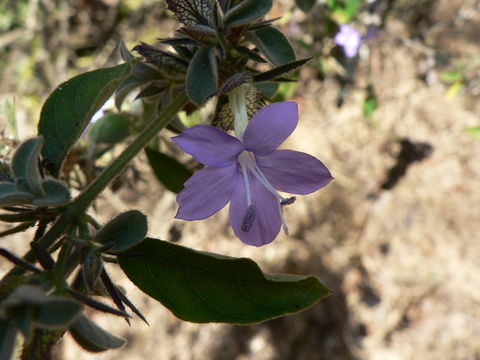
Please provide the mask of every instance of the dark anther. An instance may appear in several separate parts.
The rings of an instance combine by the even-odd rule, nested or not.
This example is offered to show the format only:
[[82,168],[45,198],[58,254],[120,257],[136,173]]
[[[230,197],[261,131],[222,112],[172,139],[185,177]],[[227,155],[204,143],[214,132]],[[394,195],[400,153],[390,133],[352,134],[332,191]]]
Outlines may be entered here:
[[283,206],[289,205],[293,204],[296,200],[296,197],[291,197],[283,200],[281,200],[280,204]]
[[253,224],[253,222],[255,218],[256,212],[256,208],[254,205],[250,205],[248,208],[244,218],[243,221],[241,229],[242,231],[247,232],[250,230]]

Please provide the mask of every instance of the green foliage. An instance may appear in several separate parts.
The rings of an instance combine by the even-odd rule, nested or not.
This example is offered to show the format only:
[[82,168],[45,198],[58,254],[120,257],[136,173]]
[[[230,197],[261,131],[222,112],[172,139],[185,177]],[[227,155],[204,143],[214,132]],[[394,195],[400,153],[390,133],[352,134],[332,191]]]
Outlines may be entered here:
[[246,24],[259,19],[265,16],[270,10],[272,6],[272,0],[244,0],[239,2],[225,14],[224,23],[226,27],[233,27]]
[[252,31],[250,38],[251,40],[268,59],[273,64],[277,66],[283,65],[295,61],[295,53],[289,41],[280,31],[273,27],[269,26]]
[[235,258],[198,251],[156,239],[148,238],[139,245],[132,248],[118,256],[119,263],[122,269],[132,282],[150,296],[159,301],[181,319],[194,322],[218,322],[247,324],[266,320],[306,309],[322,298],[329,294],[329,290],[314,277],[305,276],[262,273],[257,264],[248,258]]
[[126,341],[109,333],[97,325],[84,315],[81,315],[72,325],[68,330],[76,342],[84,349],[90,352],[100,352],[121,347]]
[[114,113],[112,114],[107,114],[102,117],[92,124],[89,133],[89,140],[93,143],[99,143],[113,145],[121,142],[127,138],[130,134],[130,117],[125,114],[120,114]]
[[473,137],[478,140],[480,140],[480,126],[476,126],[478,127],[473,127],[465,128],[465,132]]
[[177,193],[182,190],[184,184],[193,173],[175,159],[163,153],[152,149],[146,148],[145,150],[148,161],[158,181],[171,191]]
[[138,210],[130,210],[119,215],[111,220],[96,233],[94,241],[106,245],[112,245],[108,252],[114,253],[118,253],[126,250],[142,242],[146,235],[148,230],[148,225],[146,216]]
[[17,332],[15,328],[6,320],[0,319],[0,360],[12,360],[15,350],[16,342],[16,336]]
[[28,342],[34,328],[49,329],[66,329],[82,312],[83,306],[75,300],[57,296],[47,296],[40,288],[30,285],[21,285],[12,292],[6,300],[1,303],[0,312],[4,318],[9,320],[24,336]]
[[366,119],[372,116],[376,110],[378,106],[378,99],[371,84],[370,83],[367,87],[366,92],[366,96],[362,105],[362,109],[363,115]]
[[186,91],[191,101],[198,105],[201,105],[205,103],[209,94],[216,90],[217,86],[217,64],[215,56],[216,49],[213,47],[203,47],[198,49],[191,61],[188,70],[186,81]]
[[96,70],[79,75],[58,86],[46,101],[42,109],[38,126],[38,133],[44,136],[45,142],[42,153],[43,157],[48,161],[47,169],[55,177],[59,176],[62,164],[68,152],[86,128],[91,118],[95,113],[113,93],[119,85],[129,77],[132,71],[132,63],[126,63],[115,67]]
[[304,12],[307,13],[313,8],[316,2],[316,0],[295,0],[296,5]]
[[41,178],[38,166],[39,155],[43,144],[43,137],[36,137],[25,141],[18,147],[12,159],[11,166],[11,173],[16,178],[25,178],[28,185],[28,190],[35,195],[44,196],[45,192],[41,184]]
[[354,18],[358,11],[361,4],[361,0],[327,0],[327,6],[331,13],[333,18],[339,23],[348,23]]

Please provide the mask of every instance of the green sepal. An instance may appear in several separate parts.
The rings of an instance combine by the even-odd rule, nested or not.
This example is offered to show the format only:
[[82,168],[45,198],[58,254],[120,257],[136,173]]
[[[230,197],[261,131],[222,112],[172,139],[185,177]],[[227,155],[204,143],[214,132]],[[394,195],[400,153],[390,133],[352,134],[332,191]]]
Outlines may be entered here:
[[244,0],[226,12],[224,19],[224,24],[227,28],[232,27],[238,26],[250,23],[263,17],[269,12],[272,7],[272,0]]
[[100,352],[118,348],[125,344],[125,340],[124,340],[109,333],[97,325],[83,314],[70,326],[69,331],[76,342],[85,350],[91,352]]
[[120,266],[131,281],[144,292],[164,305],[182,320],[201,323],[210,322],[219,322],[245,324],[258,322],[300,311],[311,306],[331,292],[314,276],[306,276],[263,273],[256,263],[246,258],[235,258],[199,251],[156,239],[148,238],[141,243],[118,256]]
[[119,215],[111,220],[96,233],[94,240],[99,243],[106,245],[110,244],[113,246],[107,251],[111,253],[119,253],[128,249],[138,244],[143,241],[147,234],[148,228],[147,218],[144,214],[137,210],[130,210]]
[[217,87],[217,64],[215,56],[216,51],[215,47],[202,47],[197,50],[190,63],[187,74],[186,85],[186,91],[191,101],[197,105],[201,105],[205,103],[209,94],[215,91]]
[[93,116],[114,92],[132,73],[132,63],[126,63],[114,67],[96,70],[79,75],[63,83],[55,89],[43,105],[38,126],[38,133],[44,136],[45,142],[42,152],[43,157],[47,160],[47,169],[53,176],[58,177],[64,160],[70,149],[84,131]]

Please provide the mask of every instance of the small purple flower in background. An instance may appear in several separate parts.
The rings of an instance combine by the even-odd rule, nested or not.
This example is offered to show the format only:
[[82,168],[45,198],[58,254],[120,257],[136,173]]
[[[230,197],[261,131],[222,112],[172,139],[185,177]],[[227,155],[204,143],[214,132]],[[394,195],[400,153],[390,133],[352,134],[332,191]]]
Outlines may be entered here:
[[336,34],[335,38],[335,42],[343,48],[344,52],[347,57],[353,57],[357,55],[362,41],[362,35],[360,31],[356,29],[352,26],[347,24],[340,25],[340,31]]
[[297,127],[298,117],[297,103],[291,102],[282,102],[269,105],[255,114],[238,138],[212,126],[204,125],[197,125],[184,131],[181,135],[172,138],[182,149],[207,166],[197,172],[185,183],[185,187],[177,196],[179,208],[176,218],[187,220],[197,220],[206,218],[214,214],[230,202],[230,223],[237,237],[247,245],[262,246],[274,241],[281,227],[289,233],[283,216],[283,207],[294,202],[295,197],[285,198],[276,191],[305,195],[325,186],[333,179],[328,169],[316,158],[305,153],[289,150],[276,150]]

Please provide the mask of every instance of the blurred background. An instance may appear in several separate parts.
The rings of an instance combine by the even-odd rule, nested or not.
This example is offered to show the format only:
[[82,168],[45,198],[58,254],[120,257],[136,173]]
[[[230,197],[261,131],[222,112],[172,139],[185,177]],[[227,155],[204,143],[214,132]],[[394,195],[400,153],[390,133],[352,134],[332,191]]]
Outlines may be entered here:
[[[199,249],[235,256],[250,256],[266,271],[317,275],[334,294],[302,313],[250,326],[202,325],[180,322],[160,304],[146,297],[111,267],[110,271],[147,318],[150,326],[135,319],[129,328],[124,320],[91,313],[98,323],[129,341],[123,349],[96,355],[84,353],[67,335],[57,347],[57,359],[212,359],[299,360],[336,359],[453,359],[469,360],[480,359],[480,292],[478,272],[480,265],[479,219],[480,207],[480,0],[416,0],[343,1],[344,6],[336,9],[332,1],[278,0],[268,18],[282,17],[276,25],[290,38],[298,57],[315,56],[301,71],[298,84],[281,86],[275,100],[293,99],[299,103],[300,124],[284,147],[310,153],[323,161],[336,180],[318,193],[298,198],[296,204],[285,210],[291,236],[280,235],[273,244],[259,249],[245,246],[232,235],[226,209],[205,221],[189,223],[172,219],[176,212],[175,195],[161,186],[148,169],[143,155],[135,160],[135,167],[143,171],[140,180],[106,190],[91,212],[105,221],[122,211],[136,207],[149,215],[149,235]],[[57,85],[78,73],[119,63],[118,42],[123,39],[130,49],[141,41],[154,44],[157,38],[171,37],[177,23],[160,0],[0,0],[0,160],[8,159],[17,141],[34,135],[42,103]],[[362,34],[357,56],[348,58],[335,38],[339,24],[348,24]],[[29,234],[20,234],[1,244],[21,254],[27,248]],[[0,272],[4,273],[10,265],[1,261]]]

